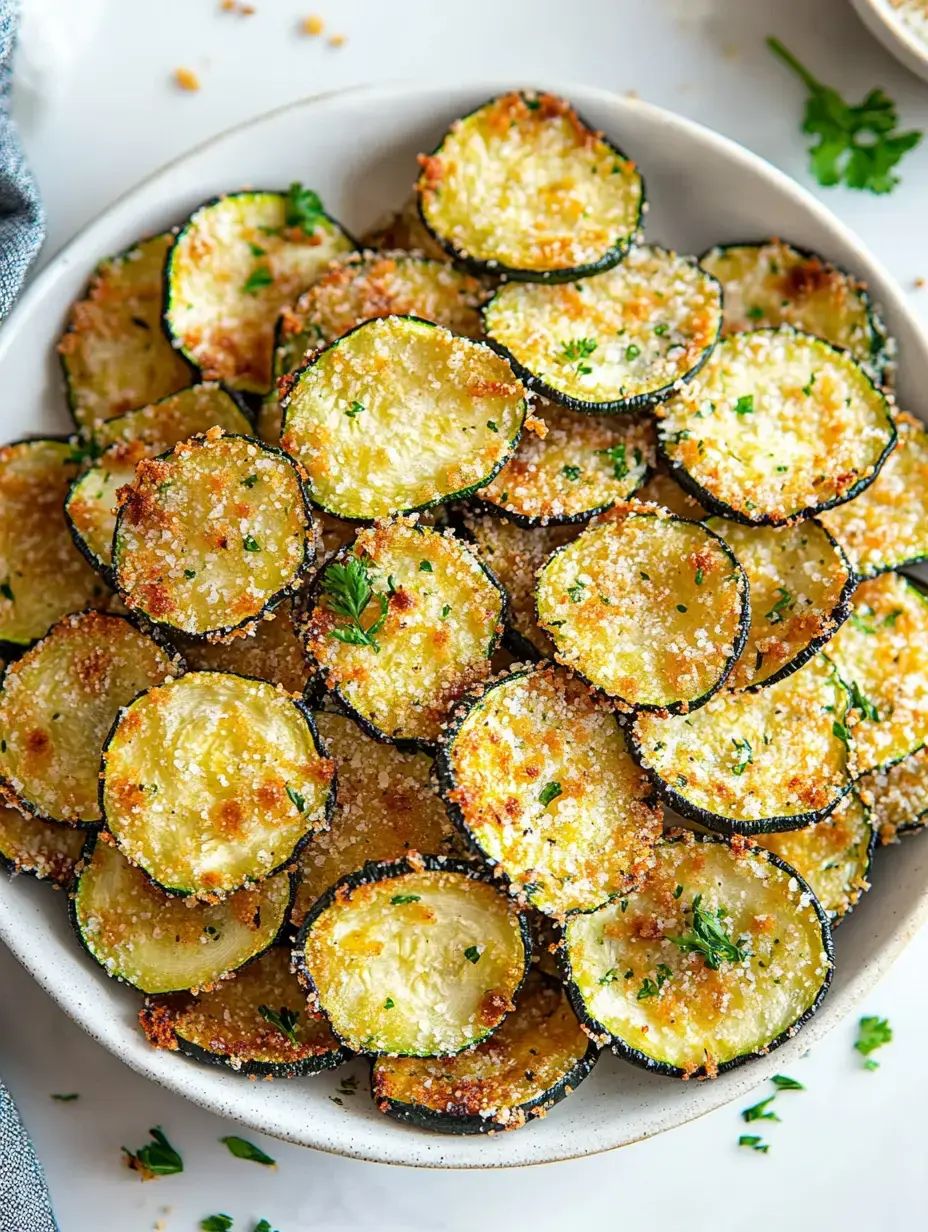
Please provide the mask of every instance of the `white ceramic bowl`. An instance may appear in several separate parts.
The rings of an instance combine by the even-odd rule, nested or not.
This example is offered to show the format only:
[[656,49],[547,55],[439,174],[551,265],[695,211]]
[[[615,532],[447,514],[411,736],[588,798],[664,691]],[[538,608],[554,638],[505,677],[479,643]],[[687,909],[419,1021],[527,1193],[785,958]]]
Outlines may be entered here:
[[[362,1080],[358,1095],[339,1106],[329,1100],[345,1071],[304,1080],[256,1082],[149,1048],[136,1026],[139,996],[107,978],[77,945],[66,922],[64,898],[27,877],[0,880],[0,935],[45,989],[87,1032],[140,1073],[227,1117],[300,1144],[371,1160],[431,1166],[488,1167],[536,1163],[597,1153],[660,1132],[732,1100],[789,1063],[850,1011],[911,937],[928,908],[928,844],[916,838],[876,856],[875,888],[836,934],[837,972],[824,1006],[798,1037],[774,1054],[711,1082],[680,1082],[647,1074],[606,1054],[582,1087],[544,1119],[516,1133],[471,1139],[439,1136],[399,1125],[375,1110],[366,1095],[365,1066],[352,1063]],[[406,196],[416,171],[415,155],[431,149],[451,120],[517,82],[493,82],[464,87],[390,85],[309,99],[263,116],[211,141],[163,170],[128,194],[70,243],[36,281],[0,333],[0,440],[69,427],[54,350],[70,302],[78,296],[96,260],[181,219],[197,204],[217,192],[249,185],[280,187],[297,178],[319,190],[328,208],[357,233]],[[924,413],[928,408],[928,345],[895,285],[857,239],[820,204],[780,172],[732,142],[658,108],[582,86],[553,82],[546,86],[572,98],[581,111],[642,166],[651,205],[647,226],[650,238],[694,253],[714,243],[779,235],[822,253],[867,279],[900,346],[899,388],[903,405]]]
[[874,37],[899,61],[917,75],[928,82],[928,13],[925,21],[926,37],[922,38],[903,18],[888,0],[850,0],[860,18]]

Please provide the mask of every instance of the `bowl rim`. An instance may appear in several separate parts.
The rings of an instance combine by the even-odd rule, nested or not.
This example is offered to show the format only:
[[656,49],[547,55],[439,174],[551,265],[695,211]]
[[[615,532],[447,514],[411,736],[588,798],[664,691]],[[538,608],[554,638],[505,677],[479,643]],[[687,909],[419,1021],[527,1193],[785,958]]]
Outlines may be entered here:
[[[928,80],[928,44],[909,27],[905,20],[897,16],[888,0],[850,0],[864,24],[870,28],[870,32],[880,39],[884,48],[892,54],[910,71]],[[916,61],[920,67],[915,67],[912,61]],[[873,28],[879,25],[879,31]]]
[[[698,1098],[667,1113],[658,1109],[643,1112],[633,1137],[612,1131],[605,1141],[602,1129],[578,1148],[547,1146],[527,1133],[525,1145],[501,1159],[490,1152],[499,1139],[448,1138],[412,1131],[397,1133],[385,1148],[366,1144],[355,1117],[345,1119],[345,1129],[333,1136],[309,1124],[300,1138],[284,1126],[269,1127],[266,1117],[234,1106],[235,1100],[205,1091],[189,1091],[184,1064],[160,1074],[144,1053],[135,1057],[110,1036],[92,1005],[74,1005],[56,986],[52,975],[16,940],[18,908],[5,900],[0,885],[0,938],[37,982],[84,1031],[139,1074],[221,1116],[235,1120],[252,1130],[327,1152],[373,1162],[444,1168],[500,1168],[553,1162],[601,1154],[691,1121],[746,1094],[766,1079],[768,1066],[760,1061],[713,1082],[693,1086]],[[137,202],[144,205],[146,193],[165,175],[188,164],[211,147],[287,113],[304,109],[316,112],[358,97],[370,105],[388,106],[399,97],[409,100],[456,92],[489,99],[502,92],[539,87],[538,82],[493,78],[446,84],[434,79],[402,80],[331,90],[294,100],[218,132],[163,165],[123,193],[61,246],[28,288],[0,332],[0,365],[16,342],[17,324],[39,303],[75,258],[84,261],[83,247],[92,246],[96,234],[127,221]],[[898,284],[855,233],[809,191],[774,165],[732,139],[656,105],[606,89],[558,79],[545,82],[544,88],[573,100],[582,112],[588,104],[611,109],[618,127],[624,115],[643,110],[652,124],[670,129],[770,183],[845,246],[854,249],[862,277],[880,282],[880,298],[907,327],[907,346],[921,348],[923,362],[928,368],[928,339]],[[832,990],[825,1007],[804,1027],[801,1037],[803,1052],[839,1023],[885,972],[928,916],[928,887],[909,908],[897,916],[891,937],[869,958],[865,958],[843,988]]]

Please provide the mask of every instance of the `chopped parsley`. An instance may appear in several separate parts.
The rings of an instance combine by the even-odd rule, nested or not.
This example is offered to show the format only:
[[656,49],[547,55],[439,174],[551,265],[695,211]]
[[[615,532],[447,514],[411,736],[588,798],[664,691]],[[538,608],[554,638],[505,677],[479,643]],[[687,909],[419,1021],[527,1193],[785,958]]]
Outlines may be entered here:
[[690,931],[679,936],[671,936],[667,938],[685,952],[700,953],[709,969],[718,970],[722,961],[741,962],[751,955],[747,944],[736,944],[723,928],[722,922],[727,912],[719,907],[714,914],[701,906],[702,894],[696,894],[690,909],[692,916],[692,927]]
[[54,1093],[50,1097],[57,1102],[72,1102],[78,1100],[80,1097],[78,1093],[66,1093],[62,1094]]
[[686,605],[682,604],[676,604],[676,610],[682,614],[687,613],[688,609]]
[[0,585],[0,594],[9,601],[13,602],[15,597],[8,577]]
[[138,1172],[143,1180],[149,1180],[156,1177],[175,1174],[183,1172],[183,1162],[181,1156],[169,1142],[160,1127],[155,1127],[148,1130],[153,1141],[141,1147],[135,1152],[130,1152],[128,1148],[122,1147],[128,1167]]
[[464,950],[464,955],[467,960],[473,964],[475,964],[479,962],[481,955],[480,949],[475,945],[471,945]]
[[233,1221],[232,1217],[226,1214],[215,1214],[206,1217],[200,1221],[198,1226],[201,1232],[228,1232],[233,1226]]
[[732,766],[732,773],[740,777],[744,772],[748,765],[753,764],[753,758],[752,747],[749,740],[743,739],[733,738],[732,742],[735,748],[738,758],[737,762]]
[[419,564],[419,571],[429,573],[433,573],[433,568],[431,563],[427,560],[421,560]]
[[539,800],[543,807],[547,807],[551,802],[562,794],[562,788],[560,782],[553,781],[546,784],[540,793]]
[[274,278],[269,268],[265,266],[259,266],[251,273],[242,288],[243,292],[247,294],[255,294],[261,289],[270,285],[274,282]]
[[744,416],[754,413],[754,402],[753,395],[743,395],[738,398],[732,411],[737,415]]
[[760,1120],[767,1120],[777,1122],[781,1121],[779,1117],[775,1112],[767,1110],[769,1105],[773,1102],[776,1097],[776,1093],[748,1108],[742,1110],[741,1115],[744,1121],[749,1122]]
[[295,1028],[299,1018],[299,1012],[292,1010],[285,1006],[281,1006],[277,1012],[265,1004],[258,1005],[258,1011],[261,1016],[294,1044],[299,1042],[295,1033]]
[[385,1000],[383,1008],[388,1010],[395,1007],[395,1002],[392,998],[388,996]]
[[247,534],[243,539],[243,549],[248,552],[257,552],[261,551],[260,543],[250,534]]
[[789,1076],[777,1074],[772,1077],[771,1081],[778,1090],[805,1090],[804,1085]]
[[677,884],[673,892],[674,899],[679,899],[682,895],[684,888],[682,884]]
[[580,338],[571,341],[562,343],[562,358],[569,362],[578,364],[576,370],[578,375],[589,375],[592,371],[592,367],[582,362],[597,350],[597,341],[586,338]]
[[259,258],[266,255],[266,249],[265,249],[259,245],[249,241],[248,244],[249,250],[252,256]]
[[758,306],[752,306],[747,311],[746,316],[751,320],[758,321],[764,318],[764,310]]
[[[346,644],[370,647],[379,654],[379,647],[375,639],[386,620],[388,605],[387,597],[382,594],[374,594],[370,577],[365,566],[357,557],[349,555],[344,564],[334,563],[329,565],[323,576],[322,588],[327,600],[329,610],[348,622],[328,631],[330,636]],[[361,617],[372,597],[379,601],[380,615],[366,630],[361,623]]]
[[498,433],[498,426],[496,422],[489,419],[486,424],[487,428],[494,433]]
[[350,418],[355,418],[366,410],[365,406],[360,401],[353,400],[345,412],[346,416]]
[[596,451],[598,456],[605,457],[613,466],[613,479],[621,480],[628,476],[630,470],[627,459],[626,443],[619,443],[614,446]]
[[647,977],[643,981],[642,985],[637,994],[636,999],[640,1001],[646,999],[657,996],[666,982],[672,978],[673,972],[666,964],[660,963],[656,969],[656,982]]
[[306,805],[305,797],[298,791],[288,785],[286,789],[287,794],[291,801],[300,813],[305,813]]
[[631,344],[626,347],[625,354],[625,358],[627,362],[633,362],[641,353],[641,348],[635,344]]
[[196,575],[196,571],[192,569],[186,568],[183,570],[185,579],[192,580]]
[[441,620],[446,620],[452,610],[452,605],[447,604],[442,607],[440,616]]
[[324,218],[324,207],[318,194],[313,190],[304,188],[300,182],[292,182],[285,200],[285,222],[288,227],[300,227],[305,234],[312,235],[318,225]]
[[567,588],[567,593],[572,603],[580,603],[583,597],[583,591],[585,587],[585,583],[579,580],[571,586]]
[[573,481],[577,480],[582,476],[581,468],[573,465],[565,465],[562,469],[561,473],[567,478]]
[[769,623],[776,624],[784,620],[784,613],[790,610],[794,601],[793,597],[788,589],[778,585],[777,590],[779,597],[772,608],[765,614],[765,618]]
[[880,1063],[876,1061],[869,1055],[875,1050],[891,1042],[893,1038],[893,1033],[887,1019],[874,1016],[864,1016],[859,1021],[858,1038],[854,1045],[855,1049],[865,1057],[864,1068],[871,1071],[878,1069]]
[[704,572],[702,568],[697,568],[695,575],[695,584],[698,586],[702,586],[704,579]]
[[654,334],[658,336],[664,336],[668,332],[669,326],[665,322],[654,326]]
[[416,894],[399,894],[393,896],[391,899],[391,905],[399,905],[421,901],[421,896]]
[[598,983],[601,985],[607,985],[611,983],[616,982],[619,978],[618,972],[616,968],[610,968],[604,975],[599,978]]
[[865,618],[875,616],[873,611],[868,605],[862,605],[859,612],[852,612],[849,618],[850,623],[857,631],[867,635],[875,635],[876,629]]
[[848,747],[850,747],[850,735],[846,726],[836,720],[832,723],[832,731],[833,735],[843,742]]
[[847,687],[850,698],[851,708],[859,711],[865,719],[875,722],[880,722],[880,715],[877,708],[862,692],[856,681],[851,681]]
[[738,1140],[739,1147],[747,1147],[755,1151],[766,1153],[769,1151],[769,1145],[764,1143],[759,1135],[741,1135]]
[[227,1136],[220,1139],[232,1155],[238,1158],[269,1167],[276,1167],[276,1162],[260,1148],[251,1142],[238,1136]]

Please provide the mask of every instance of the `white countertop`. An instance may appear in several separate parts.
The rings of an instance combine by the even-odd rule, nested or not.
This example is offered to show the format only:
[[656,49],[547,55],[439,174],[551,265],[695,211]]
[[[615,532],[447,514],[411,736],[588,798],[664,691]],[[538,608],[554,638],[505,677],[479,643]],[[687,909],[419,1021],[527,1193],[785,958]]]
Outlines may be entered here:
[[[430,1172],[358,1163],[263,1139],[280,1168],[274,1172],[231,1158],[217,1140],[235,1128],[136,1076],[76,1029],[5,952],[0,953],[0,1071],[19,1104],[45,1166],[63,1232],[141,1232],[163,1222],[166,1232],[193,1232],[202,1216],[222,1210],[235,1217],[235,1232],[249,1232],[262,1215],[279,1231],[467,1232],[524,1220],[535,1229],[687,1227],[688,1232],[771,1232],[789,1224],[829,1232],[874,1226],[884,1232],[917,1226],[924,1199],[924,1113],[928,1082],[920,1063],[928,1005],[928,930],[916,939],[860,1011],[890,1017],[896,1041],[879,1053],[880,1070],[866,1073],[852,1048],[857,1020],[848,1020],[792,1070],[808,1090],[778,1097],[781,1124],[743,1125],[736,1105],[620,1153],[522,1171],[474,1173]],[[763,36],[775,33],[816,72],[855,101],[879,84],[900,104],[904,126],[928,130],[928,88],[896,64],[864,31],[845,0],[334,0],[256,0],[252,17],[220,11],[218,0],[24,0],[31,20],[53,15],[40,44],[31,39],[29,77],[19,91],[16,108],[50,216],[45,259],[124,190],[169,159],[238,121],[303,95],[385,78],[506,76],[519,80],[572,79],[638,94],[735,137],[807,184],[805,146],[799,128],[804,92],[764,50]],[[914,279],[928,276],[928,139],[902,166],[903,184],[890,198],[812,187],[893,271],[928,325],[928,289],[915,290]],[[152,1125],[161,1125],[185,1158],[185,1174],[142,1186],[120,1163],[120,1145],[142,1145]],[[299,34],[300,21],[314,11],[348,40],[339,48]],[[195,70],[203,88],[194,94],[180,92],[170,80],[178,65]],[[736,1146],[739,1133],[762,1131],[771,1153],[758,1155]],[[74,1103],[52,1102],[51,1092],[80,1092]]]

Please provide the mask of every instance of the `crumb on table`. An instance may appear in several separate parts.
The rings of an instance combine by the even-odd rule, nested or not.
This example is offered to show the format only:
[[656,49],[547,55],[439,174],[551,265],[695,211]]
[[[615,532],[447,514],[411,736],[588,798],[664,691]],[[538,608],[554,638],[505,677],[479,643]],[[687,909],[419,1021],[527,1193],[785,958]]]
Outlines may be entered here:
[[307,17],[303,23],[303,32],[308,35],[313,36],[317,36],[321,35],[324,29],[324,20],[319,16],[314,14]]
[[178,87],[187,91],[196,91],[200,89],[200,81],[196,74],[191,70],[184,67],[180,67],[175,70],[174,75],[175,82]]
[[330,46],[337,48],[345,44],[347,40],[347,36],[343,34],[333,34],[328,41]]

